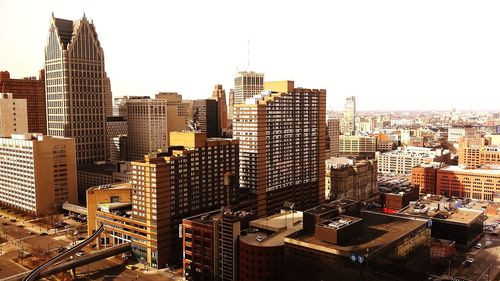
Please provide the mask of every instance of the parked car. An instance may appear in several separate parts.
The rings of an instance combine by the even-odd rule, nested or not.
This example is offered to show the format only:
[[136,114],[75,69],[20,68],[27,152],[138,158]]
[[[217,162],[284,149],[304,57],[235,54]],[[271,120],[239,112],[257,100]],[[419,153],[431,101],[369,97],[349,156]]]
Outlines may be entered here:
[[477,243],[475,246],[476,249],[481,249],[482,247],[482,243]]
[[469,266],[476,260],[473,258],[467,258],[463,263],[464,266]]
[[44,232],[39,234],[41,236],[47,236],[48,234]]

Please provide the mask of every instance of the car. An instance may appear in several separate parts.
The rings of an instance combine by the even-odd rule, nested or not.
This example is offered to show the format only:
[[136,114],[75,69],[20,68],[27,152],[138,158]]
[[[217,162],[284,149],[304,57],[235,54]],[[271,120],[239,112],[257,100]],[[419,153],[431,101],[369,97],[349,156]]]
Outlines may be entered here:
[[476,249],[481,249],[482,248],[482,244],[481,243],[477,243],[475,246]]
[[59,253],[61,253],[65,251],[67,249],[65,247],[61,247],[56,251]]
[[15,219],[10,219],[10,222],[17,222],[17,220]]
[[256,241],[260,242],[264,239],[263,238],[262,236],[256,236]]
[[24,225],[17,225],[18,228],[24,228]]
[[41,236],[47,236],[48,234],[44,232],[39,234]]
[[85,240],[85,238],[83,237],[78,237],[79,242],[80,241]]
[[473,262],[474,264],[475,259],[473,258],[467,258],[463,263],[464,266],[470,266]]
[[76,253],[76,257],[77,255],[79,257],[84,255],[86,253],[83,251],[79,251]]

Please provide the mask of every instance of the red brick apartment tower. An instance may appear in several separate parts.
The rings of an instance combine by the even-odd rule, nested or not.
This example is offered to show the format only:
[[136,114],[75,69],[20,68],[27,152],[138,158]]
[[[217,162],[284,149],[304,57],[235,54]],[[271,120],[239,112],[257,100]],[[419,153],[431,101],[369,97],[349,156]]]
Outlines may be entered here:
[[29,132],[47,134],[46,114],[45,83],[45,77],[44,70],[40,70],[39,78],[33,77],[28,77],[20,79],[14,79],[10,78],[10,73],[7,71],[0,72],[0,92],[7,93],[12,93],[14,99],[27,99],[28,115],[28,128]]

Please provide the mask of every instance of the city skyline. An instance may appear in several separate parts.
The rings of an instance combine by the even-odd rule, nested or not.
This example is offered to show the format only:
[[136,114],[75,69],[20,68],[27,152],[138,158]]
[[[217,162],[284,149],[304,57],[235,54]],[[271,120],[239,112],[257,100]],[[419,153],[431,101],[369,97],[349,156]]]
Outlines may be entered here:
[[167,3],[128,7],[120,7],[120,12],[115,14],[113,4],[84,1],[69,4],[61,1],[49,1],[42,3],[31,1],[0,1],[0,39],[3,43],[0,68],[9,71],[14,78],[36,75],[43,66],[43,52],[52,13],[59,18],[81,18],[85,12],[88,19],[94,21],[102,46],[106,51],[106,70],[110,78],[114,96],[129,95],[153,95],[161,91],[177,91],[188,99],[197,99],[209,97],[214,84],[222,84],[226,91],[234,87],[233,77],[237,70],[250,70],[264,73],[266,81],[289,79],[299,81],[298,86],[307,87],[314,85],[328,90],[327,109],[341,110],[345,96],[357,96],[359,111],[383,108],[389,110],[421,110],[426,109],[493,110],[500,99],[500,86],[495,83],[500,71],[496,66],[500,64],[500,40],[492,36],[500,22],[496,15],[500,4],[492,2],[470,4],[464,1],[420,2],[416,4],[407,4],[396,1],[366,2],[358,6],[354,3],[334,3],[310,5],[299,3],[270,3],[258,2],[254,5],[244,5],[240,2],[197,3],[195,10],[188,3]]

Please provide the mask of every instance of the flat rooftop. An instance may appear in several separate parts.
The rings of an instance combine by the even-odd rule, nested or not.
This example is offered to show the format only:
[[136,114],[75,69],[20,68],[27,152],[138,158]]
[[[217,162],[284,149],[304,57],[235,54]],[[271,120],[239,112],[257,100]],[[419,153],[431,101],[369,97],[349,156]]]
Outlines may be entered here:
[[398,214],[428,218],[437,219],[466,224],[470,223],[479,217],[483,215],[483,212],[479,210],[461,208],[461,204],[454,200],[439,200],[421,199],[415,203],[410,203],[410,205],[400,210]]
[[366,211],[363,211],[361,215],[362,223],[361,221],[362,229],[358,235],[342,245],[337,245],[320,240],[314,234],[302,232],[298,232],[285,238],[286,243],[294,244],[299,246],[306,247],[336,255],[349,257],[352,253],[363,254],[368,254],[368,257],[397,241],[410,233],[419,227],[427,224],[428,219],[417,219]]
[[444,167],[438,170],[439,173],[439,171],[450,172],[463,172],[465,173],[476,174],[493,175],[500,176],[500,167],[497,165],[485,165],[479,168],[473,169],[467,169],[467,168],[463,166],[449,165],[451,166]]
[[244,243],[251,245],[263,247],[275,247],[284,245],[284,238],[289,235],[303,229],[303,213],[299,211],[295,211],[293,214],[289,211],[261,219],[255,220],[250,222],[250,227],[259,229],[259,231],[253,232],[248,231],[246,235],[241,235],[240,240]]

